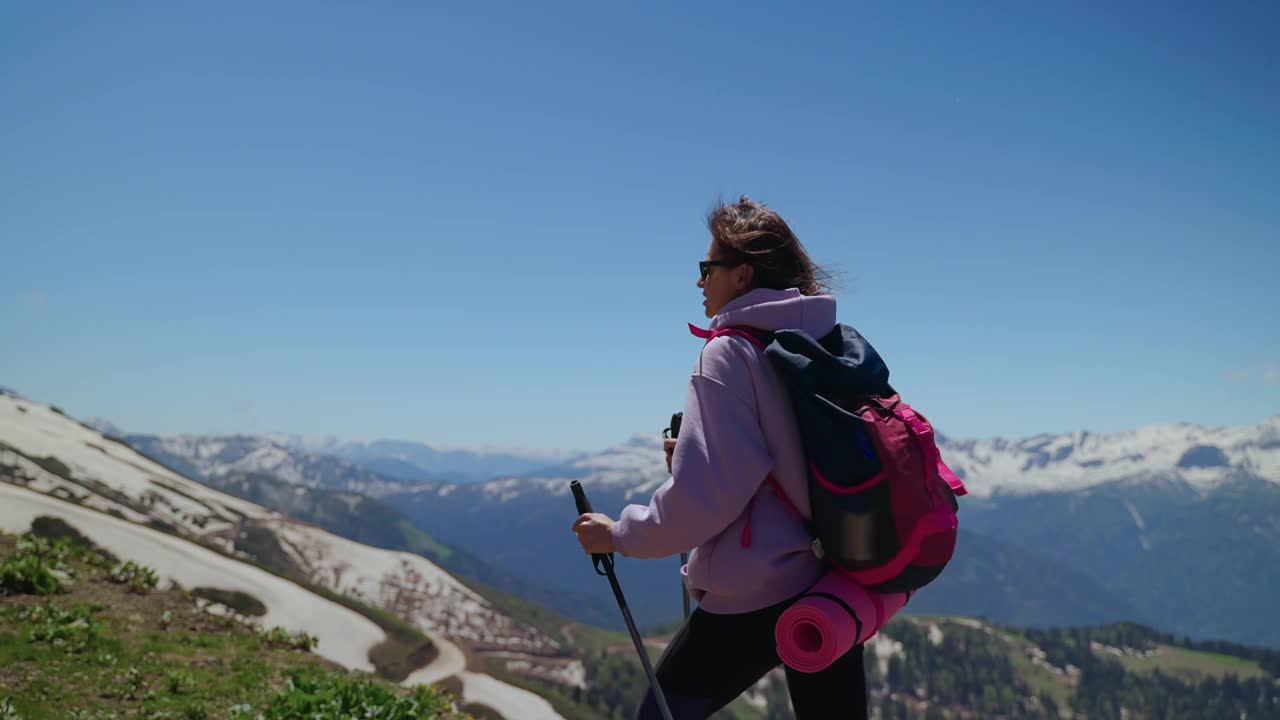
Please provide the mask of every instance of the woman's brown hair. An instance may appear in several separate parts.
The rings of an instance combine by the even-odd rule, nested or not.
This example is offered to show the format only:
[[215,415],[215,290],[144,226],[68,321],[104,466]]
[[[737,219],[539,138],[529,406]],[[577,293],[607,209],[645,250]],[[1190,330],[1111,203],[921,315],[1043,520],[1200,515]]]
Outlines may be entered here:
[[707,218],[707,226],[724,259],[747,263],[754,268],[753,287],[781,290],[795,288],[805,295],[815,295],[830,292],[831,274],[813,262],[804,247],[785,221],[777,212],[743,195],[736,203],[721,203],[710,211]]

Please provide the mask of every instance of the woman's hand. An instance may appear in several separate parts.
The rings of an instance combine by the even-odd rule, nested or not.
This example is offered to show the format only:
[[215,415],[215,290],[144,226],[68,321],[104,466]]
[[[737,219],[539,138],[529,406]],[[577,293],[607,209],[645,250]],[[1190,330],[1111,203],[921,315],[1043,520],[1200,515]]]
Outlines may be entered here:
[[672,464],[673,454],[677,440],[674,438],[664,438],[664,449],[668,471],[670,474],[672,471]]
[[571,528],[576,534],[586,554],[606,554],[616,552],[611,532],[612,526],[616,523],[606,515],[599,513],[588,513],[580,516]]

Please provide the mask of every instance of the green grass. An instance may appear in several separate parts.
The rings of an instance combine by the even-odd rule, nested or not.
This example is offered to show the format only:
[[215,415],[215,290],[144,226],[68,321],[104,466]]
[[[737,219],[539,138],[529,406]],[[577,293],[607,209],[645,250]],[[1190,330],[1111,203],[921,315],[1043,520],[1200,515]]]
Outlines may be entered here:
[[[1006,642],[1009,660],[1020,680],[1035,693],[1049,696],[1061,707],[1067,706],[1074,689],[1067,678],[1053,673],[1045,667],[1035,664],[1027,652],[1034,645],[1024,634],[1014,629],[991,626],[994,636]],[[894,619],[886,630],[888,634],[892,635],[892,624],[898,622],[912,622],[920,626],[925,626],[932,622],[937,624],[944,634],[951,629],[972,629],[956,620],[964,618],[936,615],[924,616],[914,615]]]
[[[246,549],[251,558],[248,562],[258,568],[294,583],[314,593],[338,603],[368,618],[387,633],[387,638],[370,651],[370,660],[379,674],[385,678],[396,681],[403,680],[415,669],[431,661],[438,651],[424,634],[411,624],[389,612],[371,606],[308,581],[293,565],[274,533],[268,529],[250,525],[245,527],[243,540],[247,543]],[[48,588],[48,577],[31,567],[11,564],[0,578],[4,585],[17,584],[34,578]],[[132,568],[121,568],[119,580],[128,583],[135,592],[153,587],[157,578]],[[207,550],[240,562],[246,562],[245,558],[235,556],[213,543],[198,541],[170,530],[161,529],[169,534],[192,543]],[[76,530],[65,542],[84,551],[86,539]],[[75,529],[63,522],[64,527]]]
[[1266,674],[1256,662],[1236,657],[1175,647],[1161,644],[1156,647],[1156,654],[1149,657],[1117,657],[1109,653],[1097,652],[1100,656],[1118,660],[1129,672],[1150,673],[1158,670],[1162,673],[1186,679],[1196,679],[1206,677],[1222,678],[1228,675],[1235,675],[1241,679],[1266,677]]
[[440,543],[420,529],[415,526],[406,518],[402,516],[397,522],[402,535],[406,540],[408,551],[431,558],[436,558],[438,564],[446,562],[450,559],[453,553],[452,549]]
[[[139,591],[110,581],[108,570],[73,557],[67,560],[77,582],[54,595],[9,594],[0,605],[0,719],[15,716],[23,719],[125,717],[206,720],[239,717],[306,717],[326,720],[354,716],[362,705],[383,708],[379,718],[455,717],[448,696],[434,689],[405,690],[368,673],[348,671],[308,651],[309,643],[288,633],[271,633],[199,611],[193,596],[180,590]],[[14,556],[17,544],[13,537],[0,534],[0,559]]]
[[1037,694],[1044,694],[1052,698],[1059,707],[1064,707],[1068,706],[1073,689],[1066,678],[1052,673],[1045,668],[1034,664],[1026,654],[1027,642],[1014,639],[1021,652],[1010,653],[1010,661],[1019,678]]

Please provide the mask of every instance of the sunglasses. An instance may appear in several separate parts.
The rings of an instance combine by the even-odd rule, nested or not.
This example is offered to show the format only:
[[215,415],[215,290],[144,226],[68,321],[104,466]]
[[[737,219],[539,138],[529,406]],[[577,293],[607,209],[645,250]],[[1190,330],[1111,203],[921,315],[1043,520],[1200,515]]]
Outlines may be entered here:
[[719,266],[722,267],[734,267],[742,264],[742,261],[718,260],[703,260],[698,262],[699,271],[702,280],[706,279],[709,273],[711,267]]

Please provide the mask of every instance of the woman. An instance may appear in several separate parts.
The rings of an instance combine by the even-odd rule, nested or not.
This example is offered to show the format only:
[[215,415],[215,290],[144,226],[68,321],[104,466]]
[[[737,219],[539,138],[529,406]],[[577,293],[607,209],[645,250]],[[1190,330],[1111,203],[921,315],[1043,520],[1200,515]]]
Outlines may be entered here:
[[[667,441],[672,477],[655,492],[648,506],[628,505],[617,522],[600,513],[583,514],[573,526],[586,553],[617,553],[634,558],[661,558],[693,549],[683,570],[685,584],[699,605],[660,658],[655,672],[675,718],[705,718],[734,699],[780,663],[773,632],[781,612],[824,574],[824,563],[811,552],[811,539],[799,519],[765,481],[770,472],[802,514],[809,516],[806,469],[799,435],[787,391],[761,351],[741,336],[718,336],[704,345],[688,386],[678,441]],[[745,326],[767,331],[797,328],[819,338],[836,325],[836,301],[823,284],[828,276],[812,262],[794,233],[777,213],[745,197],[714,209],[707,219],[712,238],[698,280],[711,330]],[[861,645],[824,670],[810,675],[786,668],[788,687],[797,718],[865,718],[867,700]],[[659,717],[651,691],[639,708],[638,718]],[[711,334],[691,327],[700,338]]]

